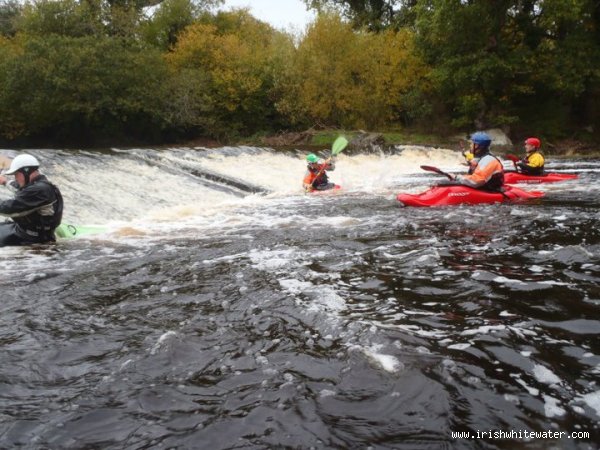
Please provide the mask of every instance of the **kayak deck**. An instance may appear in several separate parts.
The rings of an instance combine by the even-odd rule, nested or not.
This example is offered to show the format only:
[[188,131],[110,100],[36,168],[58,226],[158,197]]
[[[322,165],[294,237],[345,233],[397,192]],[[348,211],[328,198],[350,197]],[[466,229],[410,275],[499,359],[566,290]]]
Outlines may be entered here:
[[504,182],[508,184],[519,183],[535,184],[544,183],[548,183],[559,182],[578,178],[578,174],[562,173],[548,173],[544,175],[536,176],[532,175],[528,175],[517,172],[505,172],[504,177]]
[[412,194],[402,193],[398,194],[396,198],[403,206],[426,207],[444,206],[466,204],[472,205],[509,202],[513,202],[542,197],[545,193],[537,191],[525,191],[512,186],[506,186],[504,192],[490,192],[459,185],[451,186],[435,186],[419,194]]
[[107,231],[106,227],[90,225],[86,226],[77,226],[70,224],[65,223],[61,223],[55,230],[55,234],[57,238],[67,239],[81,236],[86,235],[94,234],[103,233]]

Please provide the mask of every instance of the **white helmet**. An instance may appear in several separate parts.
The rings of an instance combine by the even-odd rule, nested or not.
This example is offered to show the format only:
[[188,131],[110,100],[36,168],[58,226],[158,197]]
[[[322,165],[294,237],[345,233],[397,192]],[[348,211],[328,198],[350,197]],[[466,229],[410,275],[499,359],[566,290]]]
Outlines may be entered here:
[[22,169],[27,168],[33,168],[37,169],[39,167],[39,163],[37,159],[33,156],[28,154],[22,154],[15,157],[12,161],[9,170],[4,174],[11,175],[17,172]]

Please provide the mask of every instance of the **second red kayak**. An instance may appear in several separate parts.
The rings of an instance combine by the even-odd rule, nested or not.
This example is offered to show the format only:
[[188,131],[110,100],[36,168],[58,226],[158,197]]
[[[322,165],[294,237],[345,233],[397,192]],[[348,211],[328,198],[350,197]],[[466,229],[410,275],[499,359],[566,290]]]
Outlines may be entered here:
[[548,183],[564,181],[578,178],[578,174],[560,173],[549,173],[544,175],[538,176],[528,175],[516,172],[504,172],[504,182],[508,184],[519,183],[537,184],[540,183]]
[[537,191],[525,191],[512,186],[505,186],[505,191],[502,193],[485,191],[459,185],[454,185],[450,186],[435,186],[426,191],[419,194],[407,194],[401,193],[397,195],[397,200],[404,206],[429,207],[468,204],[472,205],[479,204],[499,203],[506,202],[514,202],[543,197],[544,193]]

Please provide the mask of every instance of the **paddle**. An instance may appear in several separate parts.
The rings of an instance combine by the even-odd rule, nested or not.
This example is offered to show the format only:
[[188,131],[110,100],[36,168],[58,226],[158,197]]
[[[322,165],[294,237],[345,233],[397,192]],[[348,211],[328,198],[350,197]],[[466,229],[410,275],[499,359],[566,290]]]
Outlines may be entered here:
[[435,167],[426,165],[421,165],[420,168],[424,170],[434,172],[447,177],[451,180],[454,180],[454,176]]
[[507,154],[506,156],[505,154],[505,158],[513,162],[515,169],[518,170],[517,163],[518,162],[520,161],[520,158],[515,155],[511,154]]
[[344,137],[340,136],[333,142],[332,146],[332,150],[331,157],[335,156],[341,152],[346,148],[348,144],[348,140]]
[[348,140],[343,136],[339,136],[333,143],[330,157],[326,159],[322,167],[317,174],[311,185],[314,189],[314,183],[324,171],[327,164],[331,159],[340,153],[346,148],[348,144]]

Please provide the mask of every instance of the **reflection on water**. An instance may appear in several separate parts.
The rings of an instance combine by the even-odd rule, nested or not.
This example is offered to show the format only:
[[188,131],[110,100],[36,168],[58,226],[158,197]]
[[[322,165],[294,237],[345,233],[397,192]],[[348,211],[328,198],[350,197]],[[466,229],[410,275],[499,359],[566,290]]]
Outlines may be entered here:
[[[336,176],[350,182],[350,188],[337,196],[306,197],[271,175],[263,184],[272,193],[243,197],[212,191],[184,174],[184,168],[202,166],[202,157],[212,160],[207,168],[259,185],[255,161],[228,149],[221,154],[198,156],[187,150],[155,152],[178,169],[169,174],[155,173],[150,163],[139,173],[145,183],[126,182],[128,191],[120,196],[120,159],[126,157],[133,166],[143,151],[99,155],[76,154],[66,165],[107,170],[99,178],[105,192],[96,197],[97,184],[76,187],[68,170],[52,166],[49,170],[70,196],[71,218],[110,224],[109,233],[58,243],[54,248],[1,249],[3,306],[0,331],[0,447],[51,448],[486,448],[577,449],[598,448],[600,411],[600,320],[599,162],[583,173],[581,182],[543,187],[548,196],[538,203],[431,209],[398,208],[393,199],[398,190],[420,190],[436,178],[413,171],[380,171],[378,180],[361,184],[358,167],[362,157],[371,168],[419,166],[418,154],[379,157],[354,155],[339,161]],[[450,432],[513,431],[587,432],[586,439],[457,439]],[[281,178],[298,180],[302,177],[301,156],[274,154],[272,162],[288,161]],[[426,156],[439,166],[452,164],[450,154],[431,152]],[[262,168],[269,165],[269,151],[251,150]]]

